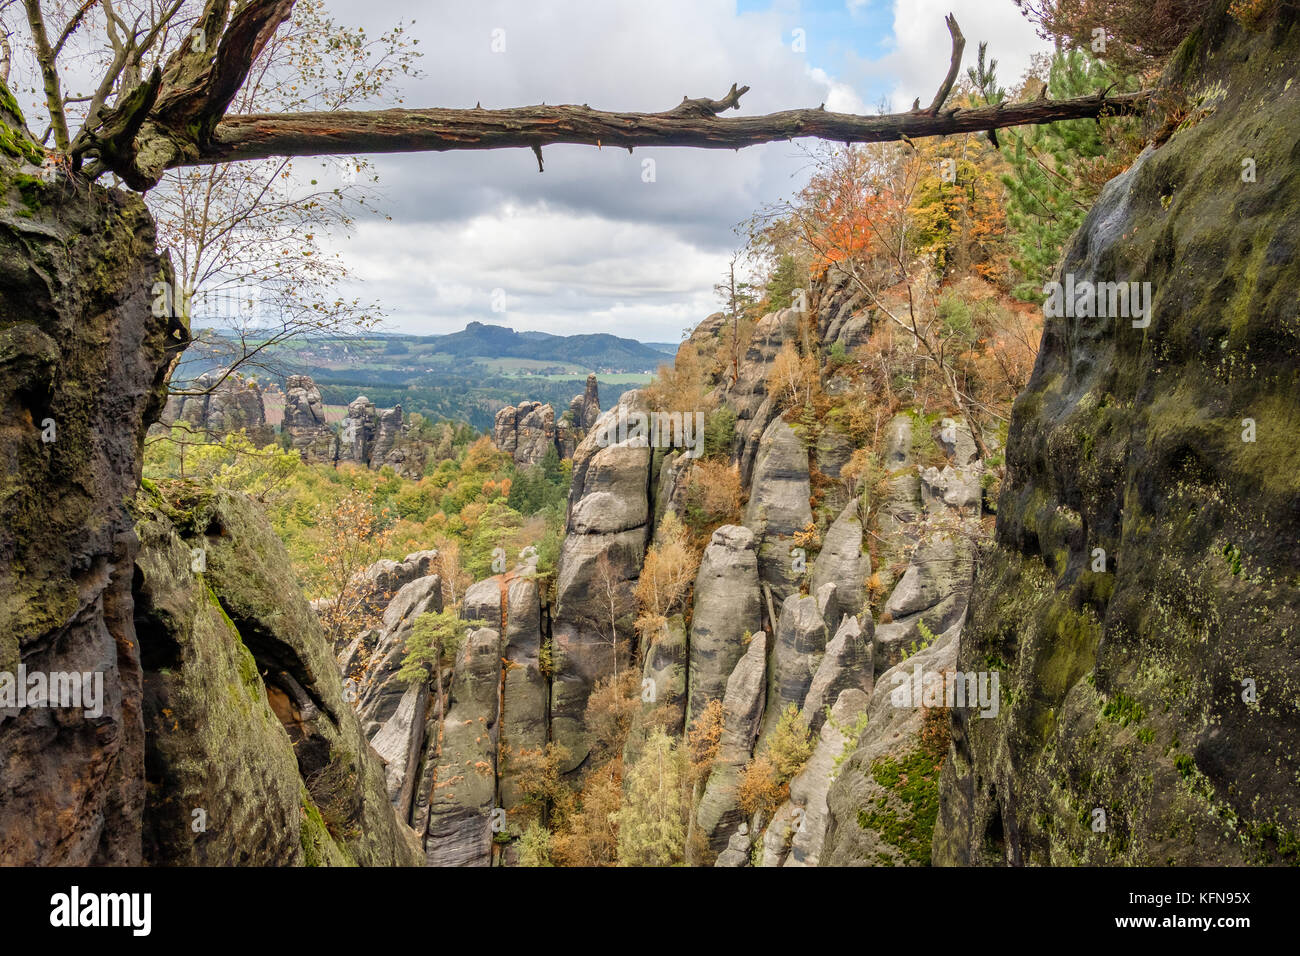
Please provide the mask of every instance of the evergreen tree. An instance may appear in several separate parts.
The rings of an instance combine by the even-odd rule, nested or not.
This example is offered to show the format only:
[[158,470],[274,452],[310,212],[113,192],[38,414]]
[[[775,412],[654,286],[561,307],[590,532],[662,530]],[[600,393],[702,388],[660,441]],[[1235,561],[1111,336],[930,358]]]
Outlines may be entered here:
[[482,625],[481,621],[462,621],[454,608],[438,612],[425,612],[414,621],[411,634],[405,645],[406,655],[396,676],[399,681],[407,682],[433,680],[437,699],[437,714],[440,728],[446,712],[442,674],[444,660],[455,658],[471,626]]
[[[1011,264],[1016,281],[1012,293],[1028,302],[1041,300],[1043,286],[1050,278],[1066,241],[1076,229],[1100,190],[1099,177],[1092,174],[1097,162],[1112,145],[1109,133],[1093,120],[1070,120],[1003,133],[1002,154],[1013,170],[1002,179],[1009,192],[1007,208],[1008,228],[1013,249]],[[1127,90],[1134,85],[1121,79],[1110,66],[1083,50],[1058,51],[1052,61],[1046,87],[1054,100],[1088,95],[1115,85]]]
[[793,291],[807,285],[807,280],[793,255],[786,253],[778,258],[766,285],[766,291],[771,310],[791,307],[793,296]]

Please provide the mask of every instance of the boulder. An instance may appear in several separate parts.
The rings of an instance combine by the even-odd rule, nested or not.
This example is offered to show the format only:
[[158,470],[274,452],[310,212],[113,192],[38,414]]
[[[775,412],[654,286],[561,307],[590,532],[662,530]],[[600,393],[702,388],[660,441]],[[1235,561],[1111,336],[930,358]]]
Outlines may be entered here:
[[714,867],[735,868],[747,866],[750,862],[750,853],[753,842],[753,838],[746,824],[742,823],[730,837],[725,848],[718,856],[714,863]]

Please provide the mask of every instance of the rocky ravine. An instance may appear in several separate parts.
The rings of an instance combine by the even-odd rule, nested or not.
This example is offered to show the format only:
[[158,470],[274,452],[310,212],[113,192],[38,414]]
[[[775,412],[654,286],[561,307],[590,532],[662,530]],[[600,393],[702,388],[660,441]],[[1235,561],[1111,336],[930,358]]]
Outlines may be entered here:
[[[983,465],[964,431],[902,413],[887,426],[884,495],[869,508],[816,494],[855,448],[832,420],[817,428],[786,421],[766,386],[766,370],[785,341],[820,352],[870,335],[873,312],[842,287],[815,287],[807,317],[786,309],[763,318],[735,379],[715,383],[738,420],[731,458],[749,495],[742,521],[715,530],[697,574],[690,616],[671,616],[638,656],[676,730],[716,699],[726,718],[717,756],[693,818],[695,863],[758,865],[1295,862],[1297,842],[1297,586],[1300,582],[1300,486],[1290,464],[1300,423],[1300,328],[1296,323],[1300,27],[1286,10],[1254,34],[1223,18],[1203,26],[1172,61],[1165,83],[1185,85],[1198,112],[1109,186],[1066,252],[1063,275],[1153,283],[1154,319],[1143,329],[1119,320],[1051,319],[1030,385],[1014,409],[995,543],[977,552]],[[151,313],[150,284],[169,267],[155,257],[148,218],[137,199],[98,189],[93,202],[33,177],[34,146],[6,134],[0,168],[6,259],[0,329],[7,492],[0,497],[0,668],[105,673],[105,713],[32,708],[0,715],[0,856],[13,863],[511,863],[515,847],[497,824],[519,798],[508,753],[556,741],[570,754],[565,778],[576,782],[592,757],[584,709],[597,681],[633,662],[632,591],[662,515],[681,506],[684,460],[632,442],[599,445],[600,421],[573,450],[573,481],[554,603],[544,604],[528,565],[472,586],[463,611],[476,625],[443,686],[450,707],[439,739],[429,702],[439,688],[394,679],[415,617],[441,606],[441,585],[427,552],[381,566],[383,624],[341,648],[347,687],[324,636],[293,584],[283,549],[245,500],[178,487],[138,489],[142,434],[162,408],[165,371],[185,328]],[[734,782],[786,706],[800,707],[818,732],[814,753],[770,821],[740,812]],[[1001,675],[994,707],[947,709],[933,692],[947,669]],[[821,536],[801,569],[790,551],[810,520]],[[866,583],[883,572],[879,615],[867,608]],[[707,346],[721,328],[714,316],[690,340]],[[606,417],[639,408],[644,397],[629,392]],[[206,765],[223,767],[228,789],[214,789]],[[1253,158],[1258,177],[1243,182],[1241,157]],[[853,384],[824,375],[827,392]]]
[[[793,536],[816,518],[810,498],[813,470],[843,463],[856,445],[830,426],[813,445],[775,411],[766,394],[766,370],[784,342],[799,339],[800,315],[788,310],[764,318],[740,369],[751,425],[737,430],[733,461],[750,463],[749,502],[742,523],[715,530],[697,573],[690,624],[675,616],[641,650],[642,678],[655,684],[655,706],[670,709],[669,728],[679,734],[713,699],[723,703],[726,730],[694,821],[705,848],[702,863],[814,866],[822,859],[832,775],[861,713],[877,713],[859,748],[881,736],[880,754],[914,750],[921,733],[921,707],[896,720],[878,716],[890,701],[876,686],[902,658],[939,635],[933,647],[914,659],[936,668],[952,661],[969,591],[974,555],[966,541],[981,507],[980,466],[969,434],[903,413],[890,425],[890,492],[880,509],[888,550],[905,565],[886,606],[892,620],[878,626],[866,605],[866,584],[873,571],[856,499],[818,506],[825,538],[801,569],[792,559]],[[406,581],[387,604],[381,629],[361,635],[342,655],[344,671],[361,674],[358,703],[364,729],[387,763],[389,792],[400,816],[417,830],[430,864],[489,865],[514,859],[509,820],[518,796],[512,788],[510,754],[555,742],[569,757],[559,770],[576,782],[587,767],[592,742],[584,714],[595,684],[634,663],[633,589],[662,514],[679,506],[684,461],[635,439],[600,443],[606,426],[645,407],[640,393],[629,392],[595,424],[575,450],[567,522],[553,604],[544,606],[528,566],[475,584],[465,596],[463,616],[486,625],[472,633],[446,683],[450,705],[440,751],[430,687],[400,684],[395,677],[414,616],[442,605],[436,573]],[[742,817],[735,792],[739,772],[775,729],[778,716],[790,705],[803,710],[822,742],[774,822]],[[843,287],[818,288],[811,318],[829,342],[844,333],[843,313],[857,304]],[[912,445],[923,434],[946,462],[943,468],[921,467]],[[851,320],[852,336],[869,335],[870,316],[860,309]],[[885,845],[871,851],[906,863],[903,852]],[[495,808],[507,810],[504,832],[493,830]],[[547,645],[554,669],[544,674],[539,663]],[[692,341],[707,344],[708,321]],[[628,753],[634,757],[639,739],[634,731]],[[417,565],[417,554],[397,567]]]

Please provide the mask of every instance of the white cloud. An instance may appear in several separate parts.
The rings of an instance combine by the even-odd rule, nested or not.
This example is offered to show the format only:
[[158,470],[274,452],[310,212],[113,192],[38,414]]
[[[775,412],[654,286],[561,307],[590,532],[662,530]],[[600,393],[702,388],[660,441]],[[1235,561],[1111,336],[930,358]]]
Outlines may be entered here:
[[[704,249],[680,237],[669,225],[615,221],[592,214],[577,214],[539,204],[529,207],[506,206],[436,229],[398,223],[363,223],[354,238],[341,247],[356,270],[368,280],[354,293],[381,301],[395,329],[428,333],[455,331],[471,320],[510,325],[517,329],[571,333],[603,331],[650,340],[677,340],[682,330],[715,309],[711,289],[723,267],[725,255]],[[492,312],[493,292],[499,289],[505,293],[506,312]]]
[[890,97],[895,110],[907,110],[918,97],[924,106],[931,101],[947,69],[951,44],[944,18],[949,11],[953,13],[966,39],[963,70],[974,63],[979,42],[988,40],[990,56],[998,60],[998,75],[1003,86],[1010,88],[1028,68],[1033,53],[1050,50],[1050,44],[1038,37],[1030,23],[1009,0],[894,0],[894,49],[878,66],[899,77]]
[[[471,319],[555,332],[606,331],[647,340],[673,340],[717,307],[711,289],[737,239],[731,228],[763,205],[797,189],[806,162],[797,145],[779,143],[742,150],[647,149],[634,152],[574,146],[546,147],[544,174],[527,150],[374,156],[392,222],[361,221],[354,239],[337,243],[361,282],[346,293],[382,302],[394,328],[429,333],[455,330]],[[1009,0],[895,0],[892,51],[879,61],[851,63],[876,83],[859,85],[828,61],[815,67],[789,47],[788,30],[793,4],[737,15],[735,0],[641,0],[439,3],[433,17],[408,0],[331,0],[330,10],[340,22],[360,22],[374,33],[414,14],[426,76],[401,90],[405,105],[506,107],[537,103],[588,103],[597,108],[654,111],[670,108],[684,96],[719,96],[734,82],[750,85],[741,111],[748,115],[824,103],[829,111],[872,113],[860,90],[894,84],[894,104],[905,109],[916,95],[928,102],[946,68],[949,42],[942,16],[953,9],[968,39],[966,62],[971,63],[979,39],[990,39],[1004,82],[1015,79],[1041,44]],[[506,316],[488,311],[493,288],[505,288],[513,305]],[[656,160],[656,182],[643,183],[640,166],[646,157]],[[491,52],[494,29],[504,30],[506,53]],[[850,14],[861,15],[867,4],[845,0]]]

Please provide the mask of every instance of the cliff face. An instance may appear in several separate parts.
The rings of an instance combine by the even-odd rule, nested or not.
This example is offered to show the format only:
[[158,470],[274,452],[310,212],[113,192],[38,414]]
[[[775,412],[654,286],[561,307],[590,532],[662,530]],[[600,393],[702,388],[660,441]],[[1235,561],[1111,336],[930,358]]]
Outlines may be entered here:
[[350,462],[377,470],[386,465],[393,467],[399,474],[413,479],[421,476],[431,450],[427,444],[412,438],[400,404],[388,409],[381,409],[364,396],[359,396],[350,403],[337,431],[326,420],[325,406],[319,389],[309,375],[290,375],[286,380],[282,432],[288,435],[288,443],[308,462]]
[[579,445],[600,417],[597,377],[592,373],[587,379],[584,391],[574,396],[566,412],[557,420],[552,405],[531,401],[522,402],[517,406],[507,406],[496,413],[492,435],[494,443],[499,450],[510,453],[520,467],[538,464],[553,447],[561,459],[573,457]]
[[1199,28],[1171,63],[1165,83],[1186,88],[1194,110],[1170,139],[1109,184],[1067,250],[1059,272],[1078,281],[1150,282],[1154,314],[1144,329],[1123,318],[1049,318],[1033,377],[1014,407],[995,546],[982,559],[957,667],[1002,672],[1003,705],[996,719],[957,713],[934,844],[935,863],[1182,864],[1296,862],[1300,793],[1300,688],[1295,663],[1300,654],[1300,474],[1295,467],[1300,420],[1300,326],[1296,314],[1300,242],[1300,27],[1285,9],[1276,23],[1250,34],[1223,15]]
[[385,796],[382,771],[347,707],[329,646],[301,596],[281,544],[247,503],[232,498],[173,507],[148,494],[137,505],[144,429],[163,411],[166,370],[189,336],[181,321],[154,313],[154,283],[171,279],[170,265],[154,251],[154,227],[140,198],[125,192],[41,180],[32,162],[40,162],[0,90],[0,355],[0,455],[0,673],[62,681],[76,674],[92,689],[75,704],[40,694],[0,713],[0,859],[9,865],[184,863],[402,863],[418,859]]
[[273,439],[272,431],[266,422],[265,406],[260,388],[255,381],[245,380],[237,372],[218,382],[219,375],[204,373],[186,390],[187,394],[173,394],[169,396],[161,416],[161,424],[169,426],[179,421],[218,435],[243,429],[251,440],[259,446],[269,444]]
[[418,842],[392,811],[382,761],[371,749],[344,694],[329,642],[297,586],[286,551],[256,506],[240,495],[203,493],[177,484],[142,493],[134,507],[142,548],[136,560],[133,615],[142,650],[146,796],[143,817],[144,863],[159,865],[404,865],[420,860]]
[[144,731],[141,712],[140,648],[131,617],[131,578],[137,544],[126,506],[138,488],[144,426],[162,410],[169,345],[183,344],[187,333],[176,321],[152,314],[153,282],[170,278],[170,267],[154,253],[154,227],[140,198],[122,192],[42,182],[20,135],[18,117],[0,105],[0,364],[0,664],[2,672],[103,674],[103,714],[88,718],[82,709],[39,707],[0,712],[0,859],[11,864],[139,863],[141,856],[141,815],[144,797]]

